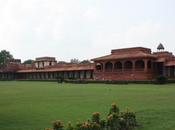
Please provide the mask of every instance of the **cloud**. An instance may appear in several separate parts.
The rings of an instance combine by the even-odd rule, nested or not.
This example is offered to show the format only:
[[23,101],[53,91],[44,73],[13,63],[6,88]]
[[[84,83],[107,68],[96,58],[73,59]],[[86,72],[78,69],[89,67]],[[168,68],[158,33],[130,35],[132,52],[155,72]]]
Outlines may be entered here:
[[[23,59],[27,55],[33,57],[45,53],[49,55],[49,51],[52,52],[52,47],[56,47],[54,45],[60,46],[63,44],[61,41],[65,36],[64,31],[67,30],[66,23],[66,19],[71,16],[71,14],[75,13],[76,10],[73,9],[78,5],[76,1],[72,2],[68,0],[63,1],[53,0],[20,0],[12,1],[14,0],[10,0],[6,2],[3,2],[3,8],[1,8],[0,17],[1,18],[0,23],[0,42],[1,48],[7,49],[11,51],[19,57],[20,55]],[[26,50],[35,50],[31,55],[31,53]],[[37,51],[36,48],[37,49],[38,49],[43,48]]]
[[[135,25],[130,26],[130,27],[123,30],[113,30],[101,29],[95,32],[94,35],[92,42],[92,48],[95,52],[95,55],[104,55],[105,53],[109,54],[109,52],[111,49],[120,48],[130,47],[141,46],[145,47],[156,48],[158,42],[161,42],[159,38],[160,34],[161,36],[161,31],[162,29],[160,24],[152,21],[153,20],[146,20],[141,23],[139,23]],[[153,46],[154,45],[156,46]]]
[[152,40],[158,36],[160,34],[161,30],[161,25],[158,23],[156,23],[151,20],[145,20],[145,21],[136,25],[130,27],[126,32],[126,41],[129,42],[137,43],[142,42],[146,42]]
[[[139,6],[134,4],[138,2],[131,2],[129,6],[122,2],[114,0],[105,1],[103,0],[90,0],[86,1],[78,0],[7,0],[9,1],[0,0],[0,45],[1,49],[6,49],[12,53],[16,58],[29,59],[41,56],[55,56],[62,60],[68,60],[71,58],[88,59],[110,53],[108,52],[114,48],[118,48],[138,46],[152,47],[154,42],[156,47],[159,42],[167,43],[167,46],[171,46],[170,49],[173,48],[173,44],[175,41],[173,35],[173,31],[175,27],[173,23],[173,17],[168,17],[171,16],[170,10],[168,16],[166,16],[166,21],[162,20],[159,16],[164,17],[160,11],[163,5],[156,4],[156,13],[152,8],[148,11],[144,4],[149,5],[151,1],[144,2]],[[166,14],[168,10],[164,10],[164,14]],[[171,24],[166,22],[171,20]],[[149,13],[154,11],[153,15]],[[153,4],[151,7],[155,7]],[[128,7],[132,6],[132,8]]]
[[89,6],[84,12],[83,16],[85,19],[86,20],[89,22],[93,22],[96,21],[98,15],[97,14],[97,8],[93,7],[94,6]]

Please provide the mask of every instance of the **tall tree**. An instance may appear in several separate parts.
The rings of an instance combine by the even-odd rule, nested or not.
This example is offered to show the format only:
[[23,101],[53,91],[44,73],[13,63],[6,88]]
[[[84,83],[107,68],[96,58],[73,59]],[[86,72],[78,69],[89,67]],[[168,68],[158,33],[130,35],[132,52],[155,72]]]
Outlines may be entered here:
[[9,54],[11,53],[5,50],[2,50],[0,53],[0,66],[5,66],[7,64],[8,60],[9,60],[13,59],[13,55]]
[[81,64],[87,64],[92,63],[88,60],[84,60],[79,63]]
[[71,63],[77,64],[81,62],[77,59],[75,58],[73,59],[71,59],[70,62]]
[[68,62],[64,61],[59,61],[58,64],[66,64]]
[[34,61],[30,59],[25,61],[24,60],[23,64],[32,64]]

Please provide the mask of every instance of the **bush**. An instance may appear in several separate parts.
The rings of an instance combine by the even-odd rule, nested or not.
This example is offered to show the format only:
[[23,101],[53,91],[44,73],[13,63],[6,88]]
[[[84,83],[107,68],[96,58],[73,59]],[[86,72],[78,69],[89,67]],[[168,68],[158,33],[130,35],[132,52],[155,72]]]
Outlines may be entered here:
[[74,128],[71,123],[72,122],[69,122],[67,127],[66,130],[74,130]]
[[127,111],[129,110],[127,108],[126,111],[121,113],[121,115],[122,121],[121,119],[122,123],[122,125],[121,123],[122,127],[124,127],[126,129],[131,129],[135,127],[136,126],[137,126],[136,118],[135,113]]
[[155,82],[155,84],[166,84],[167,82],[167,78],[166,77],[161,75],[161,76],[156,77]]
[[[82,122],[77,122],[76,126],[74,128],[70,122],[69,121],[67,128],[65,130],[131,130],[137,126],[136,117],[135,113],[131,112],[127,109],[123,112],[120,112],[118,106],[116,104],[112,104],[108,115],[106,120],[101,120],[100,117],[100,113],[98,112],[93,113],[92,116],[91,120],[89,120]],[[64,130],[64,128],[63,124],[60,120],[53,122],[53,130],[60,130]],[[52,130],[48,128],[44,130]]]
[[114,102],[111,106],[110,110],[108,115],[110,115],[114,113],[119,114],[119,108],[118,107]]
[[100,122],[100,113],[99,112],[95,112],[94,114],[93,112],[92,118],[92,122],[99,124]]
[[63,83],[64,82],[64,78],[62,77],[56,77],[58,83]]
[[53,123],[53,130],[64,130],[64,128],[63,123],[59,120],[55,121]]
[[110,130],[120,130],[121,126],[120,128],[120,119],[118,114],[117,113],[113,113],[109,115],[107,119],[107,129]]

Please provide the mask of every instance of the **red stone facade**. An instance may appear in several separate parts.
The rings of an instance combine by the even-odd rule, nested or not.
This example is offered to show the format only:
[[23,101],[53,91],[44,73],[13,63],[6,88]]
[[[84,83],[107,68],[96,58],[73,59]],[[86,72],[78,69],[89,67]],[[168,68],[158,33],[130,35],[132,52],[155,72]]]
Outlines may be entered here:
[[54,57],[44,57],[36,58],[32,65],[25,65],[20,63],[20,60],[15,60],[10,62],[6,67],[0,68],[0,79],[27,79],[36,80],[55,79],[59,77],[62,77],[66,79],[75,79],[98,80],[152,80],[159,75],[163,75],[170,79],[175,78],[175,57],[172,53],[162,50],[164,49],[163,45],[159,45],[158,52],[151,52],[151,49],[147,48],[140,47],[128,48],[112,50],[111,54],[97,58],[92,59],[93,63],[85,64],[74,64],[66,63],[62,64],[58,63]]
[[112,50],[110,55],[103,56],[98,58],[92,59],[93,60],[95,64],[94,75],[94,79],[97,80],[151,80],[155,78],[159,75],[163,75],[169,78],[174,78],[175,76],[175,58],[173,54],[169,52],[164,51],[160,51],[155,53],[152,53],[150,49],[141,47],[137,47],[133,48],[128,48]]

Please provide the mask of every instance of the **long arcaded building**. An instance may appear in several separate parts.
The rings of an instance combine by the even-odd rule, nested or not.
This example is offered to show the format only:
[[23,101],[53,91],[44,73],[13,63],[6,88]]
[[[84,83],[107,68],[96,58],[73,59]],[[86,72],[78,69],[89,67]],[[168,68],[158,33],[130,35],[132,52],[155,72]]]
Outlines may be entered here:
[[0,67],[0,80],[23,80],[27,79],[32,80],[43,80],[56,79],[61,77],[65,79],[70,79],[93,80],[152,80],[158,76],[161,75],[165,76],[170,79],[175,78],[175,56],[171,52],[165,51],[163,45],[159,44],[157,52],[152,52],[150,48],[138,47],[118,49],[112,50],[111,54],[104,56],[92,59],[93,63],[83,64],[60,63],[53,57],[42,57],[38,58],[30,65],[25,65],[20,63],[20,60],[12,60],[4,67]]

